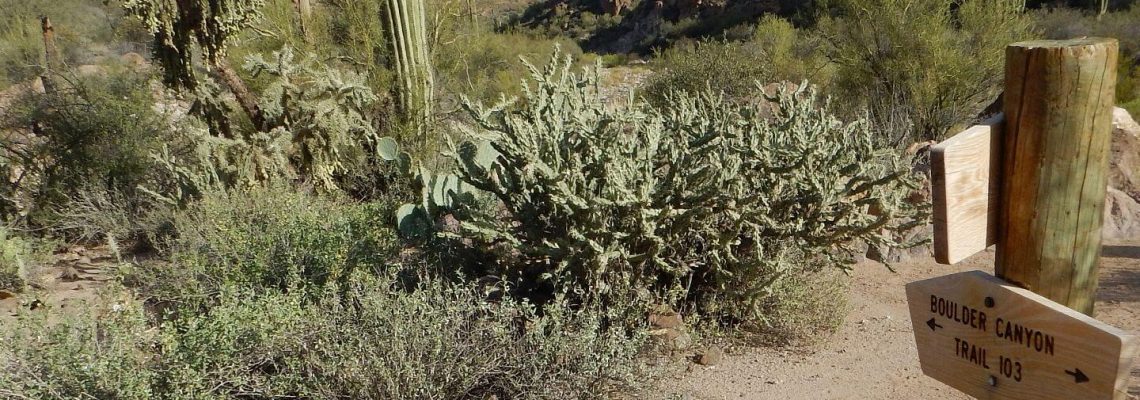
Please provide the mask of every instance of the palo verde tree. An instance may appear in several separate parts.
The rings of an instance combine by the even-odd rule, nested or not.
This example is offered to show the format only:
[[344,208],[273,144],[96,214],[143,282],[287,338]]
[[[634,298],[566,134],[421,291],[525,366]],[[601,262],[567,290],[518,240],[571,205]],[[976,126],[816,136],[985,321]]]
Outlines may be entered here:
[[878,129],[900,143],[909,140],[941,140],[955,125],[967,123],[996,98],[1001,87],[1005,46],[1010,43],[1035,37],[1032,21],[1024,14],[1023,2],[1016,0],[836,0],[829,3],[832,15],[821,19],[818,30],[825,44],[823,48],[828,58],[837,65],[837,91],[841,98],[854,100],[849,108],[867,107]]

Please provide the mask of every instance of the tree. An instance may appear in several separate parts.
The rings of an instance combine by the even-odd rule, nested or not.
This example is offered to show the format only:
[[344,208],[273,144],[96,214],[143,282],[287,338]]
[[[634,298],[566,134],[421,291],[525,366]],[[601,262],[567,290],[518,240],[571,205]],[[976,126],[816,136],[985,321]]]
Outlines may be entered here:
[[1025,16],[1022,0],[840,0],[833,4],[836,17],[824,17],[820,22],[820,33],[829,45],[826,49],[829,58],[838,65],[838,89],[843,97],[868,108],[876,125],[892,134],[898,143],[908,139],[939,140],[955,125],[969,122],[997,96],[1002,85],[1004,49],[1007,44],[1035,36],[1031,21]]

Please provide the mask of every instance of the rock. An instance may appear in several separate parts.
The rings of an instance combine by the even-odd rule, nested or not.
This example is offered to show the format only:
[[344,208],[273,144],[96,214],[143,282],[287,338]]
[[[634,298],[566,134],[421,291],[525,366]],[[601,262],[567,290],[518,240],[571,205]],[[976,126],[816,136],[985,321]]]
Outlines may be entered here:
[[1120,239],[1140,236],[1140,174],[1140,126],[1125,109],[1115,108],[1113,114],[1112,148],[1110,155],[1108,178],[1108,191],[1106,195],[1105,217],[1103,235],[1105,239]]
[[[928,243],[904,249],[899,249],[889,248],[885,246],[874,247],[868,246],[866,253],[862,256],[867,259],[886,264],[896,264],[916,259],[931,258],[933,253],[932,246],[928,241]],[[911,231],[896,235],[899,240],[904,243],[910,242],[920,238],[931,238],[933,234],[933,228],[930,224],[924,227],[918,227]],[[859,261],[859,257],[856,257],[856,261]]]
[[133,52],[129,52],[120,56],[120,61],[129,66],[133,67],[138,68],[146,66],[147,62],[145,58],[141,55],[137,53]]
[[62,281],[67,282],[72,282],[76,281],[80,279],[78,271],[74,268],[70,266],[66,266],[63,270],[59,277]]
[[719,364],[724,359],[724,352],[720,347],[716,346],[710,347],[697,358],[697,363],[706,366],[714,366]]
[[650,326],[656,329],[679,329],[683,327],[683,321],[681,315],[672,311],[666,312],[653,312],[649,315],[648,320]]
[[684,350],[690,347],[692,343],[691,336],[682,330],[665,328],[656,330],[649,331],[649,335],[654,338],[655,342],[663,347],[667,350]]
[[1103,235],[1104,239],[1119,239],[1134,238],[1140,235],[1140,201],[1118,189],[1110,187],[1106,193]]
[[677,350],[683,350],[687,349],[692,345],[692,341],[691,337],[688,333],[680,331],[672,330],[673,335],[666,335],[669,336],[673,336],[669,343],[672,349]]

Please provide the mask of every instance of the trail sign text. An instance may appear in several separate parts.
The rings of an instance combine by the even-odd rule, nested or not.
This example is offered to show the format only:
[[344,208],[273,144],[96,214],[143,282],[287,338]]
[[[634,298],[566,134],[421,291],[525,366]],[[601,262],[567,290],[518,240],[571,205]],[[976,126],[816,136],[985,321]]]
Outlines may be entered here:
[[907,284],[906,290],[921,366],[924,373],[969,395],[983,399],[1094,399],[1117,400],[1124,398],[1133,357],[1139,345],[1137,338],[1027,290],[1010,285],[984,272],[972,271]]

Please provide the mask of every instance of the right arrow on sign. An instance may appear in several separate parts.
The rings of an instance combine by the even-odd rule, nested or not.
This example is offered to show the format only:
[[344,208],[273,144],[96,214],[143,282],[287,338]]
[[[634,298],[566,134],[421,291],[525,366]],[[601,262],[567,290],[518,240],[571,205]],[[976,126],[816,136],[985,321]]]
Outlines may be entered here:
[[1088,382],[1089,378],[1078,368],[1076,367],[1075,372],[1066,370],[1065,373],[1074,377],[1077,384],[1081,383]]

